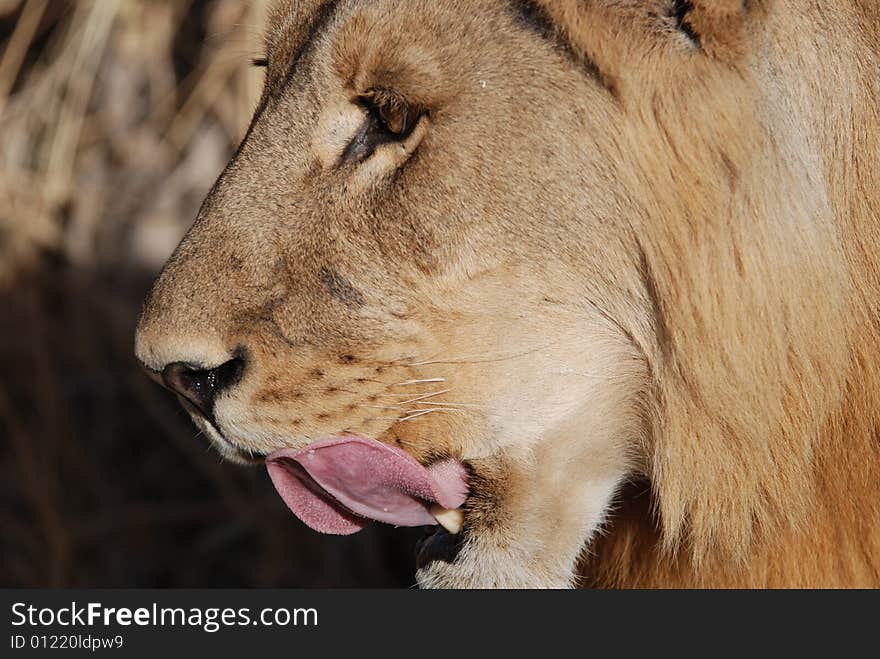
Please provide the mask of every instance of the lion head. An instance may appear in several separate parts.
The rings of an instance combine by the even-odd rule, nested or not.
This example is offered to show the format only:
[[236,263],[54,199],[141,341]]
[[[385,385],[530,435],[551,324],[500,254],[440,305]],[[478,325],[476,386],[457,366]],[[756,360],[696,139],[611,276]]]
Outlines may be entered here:
[[[658,541],[650,558],[706,578],[706,565],[723,565],[730,576],[769,538],[809,527],[820,488],[814,474],[820,438],[851,409],[853,377],[874,382],[861,352],[876,346],[863,299],[871,286],[854,284],[853,269],[865,253],[840,219],[877,210],[856,194],[844,199],[827,163],[826,99],[782,54],[793,38],[779,24],[811,23],[781,2],[709,2],[409,1],[304,0],[277,4],[267,33],[265,89],[247,135],[156,283],[140,318],[135,349],[143,365],[174,392],[221,454],[240,462],[275,460],[278,490],[305,521],[321,531],[352,532],[367,518],[431,524],[431,516],[397,513],[420,498],[436,517],[460,505],[464,520],[426,541],[418,577],[423,586],[564,586],[575,582],[579,557],[631,483],[644,484]],[[805,58],[821,62],[823,40]],[[451,478],[460,493],[441,494]],[[858,9],[837,17],[855,24]]]

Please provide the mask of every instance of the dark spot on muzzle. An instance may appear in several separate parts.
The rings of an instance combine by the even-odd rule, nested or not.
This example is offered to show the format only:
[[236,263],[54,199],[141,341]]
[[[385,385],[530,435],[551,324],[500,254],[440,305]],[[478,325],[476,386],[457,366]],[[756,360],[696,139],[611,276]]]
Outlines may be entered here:
[[365,305],[365,300],[362,294],[344,277],[337,271],[331,268],[325,267],[319,271],[319,279],[329,292],[331,296],[341,302],[349,308],[356,309]]

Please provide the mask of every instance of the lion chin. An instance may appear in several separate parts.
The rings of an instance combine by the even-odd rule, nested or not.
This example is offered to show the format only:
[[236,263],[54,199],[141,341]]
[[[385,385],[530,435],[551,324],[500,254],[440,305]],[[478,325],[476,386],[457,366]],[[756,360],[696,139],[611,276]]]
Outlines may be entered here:
[[874,3],[769,0],[565,2],[561,0],[492,1],[418,0],[406,2],[278,1],[266,35],[266,86],[246,137],[154,286],[139,321],[135,352],[150,376],[173,391],[215,447],[233,462],[262,463],[291,512],[319,533],[352,534],[370,522],[429,527],[418,549],[418,582],[424,587],[880,587],[880,320],[880,77],[880,8]]

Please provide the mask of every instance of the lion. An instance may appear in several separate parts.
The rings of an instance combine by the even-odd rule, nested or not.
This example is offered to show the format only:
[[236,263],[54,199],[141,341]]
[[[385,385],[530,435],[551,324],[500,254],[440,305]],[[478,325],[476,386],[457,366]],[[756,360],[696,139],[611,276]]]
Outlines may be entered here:
[[429,527],[418,554],[417,582],[424,587],[880,587],[880,159],[880,4],[797,0],[376,0],[285,0],[273,10],[266,40],[266,85],[249,131],[147,298],[136,333],[136,355],[150,374],[173,391],[222,455],[241,463],[265,463],[290,510],[317,531],[350,534],[372,521]]

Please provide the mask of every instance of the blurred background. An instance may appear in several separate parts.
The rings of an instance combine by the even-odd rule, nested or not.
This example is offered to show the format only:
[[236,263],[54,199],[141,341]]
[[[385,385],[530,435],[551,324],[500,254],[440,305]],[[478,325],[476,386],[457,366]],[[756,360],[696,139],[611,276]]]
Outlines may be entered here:
[[221,463],[170,394],[147,380],[132,357],[133,332],[140,304],[154,277],[196,215],[201,202],[242,137],[259,95],[263,73],[249,64],[260,55],[267,0],[0,0],[0,587],[304,587],[411,586],[414,582],[414,544],[421,531],[374,526],[351,538],[324,537],[308,530],[286,510],[263,469]]

